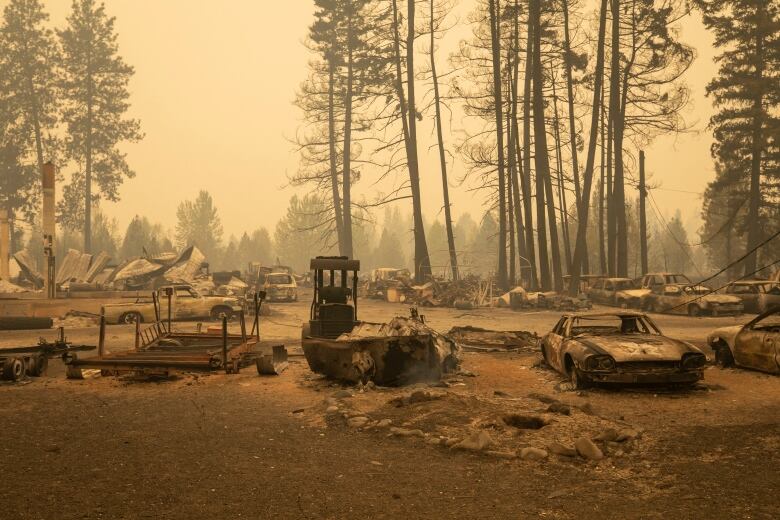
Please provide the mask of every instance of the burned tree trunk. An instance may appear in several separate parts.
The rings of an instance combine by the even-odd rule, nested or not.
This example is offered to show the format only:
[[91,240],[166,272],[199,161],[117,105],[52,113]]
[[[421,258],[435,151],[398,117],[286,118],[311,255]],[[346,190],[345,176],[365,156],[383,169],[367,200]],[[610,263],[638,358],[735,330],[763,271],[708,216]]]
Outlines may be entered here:
[[338,175],[337,166],[336,130],[335,111],[334,103],[335,101],[335,67],[332,55],[329,60],[328,101],[328,128],[329,150],[331,185],[334,213],[335,224],[338,244],[340,254],[344,255],[343,217]]
[[[600,101],[604,71],[604,51],[606,27],[607,5],[607,0],[601,0],[598,41],[597,45],[595,79],[591,118],[591,123],[587,159],[583,182],[582,200],[589,202],[595,161],[595,156],[599,124],[599,117],[601,105]],[[582,203],[582,213],[578,219],[577,239],[574,252],[569,291],[570,295],[576,295],[579,291],[580,274],[582,269],[587,229],[589,204]]]
[[[524,78],[523,119],[523,152],[522,161],[518,158],[518,167],[522,166],[521,177],[524,207],[526,240],[529,256],[528,260],[531,265],[531,289],[538,289],[545,278],[549,287],[549,269],[543,266],[547,265],[546,241],[539,246],[539,268],[537,272],[536,253],[534,244],[533,223],[533,202],[531,190],[531,133],[530,129],[532,82],[533,27],[529,16],[527,29],[526,52],[526,62]],[[545,227],[539,228],[540,224],[537,220],[537,232],[540,237],[546,235]],[[518,144],[518,154],[520,149]]]
[[506,221],[507,217],[506,206],[506,189],[504,155],[504,139],[501,78],[500,26],[498,9],[495,0],[489,0],[490,22],[491,28],[493,83],[494,105],[496,130],[498,173],[499,223],[497,281],[500,288],[504,290],[508,289],[506,254],[507,250],[507,234]]
[[343,155],[343,170],[342,177],[343,199],[343,248],[341,254],[350,258],[353,257],[351,208],[351,142],[352,120],[353,88],[353,60],[352,35],[353,29],[352,25],[351,8],[347,5],[347,82],[344,102],[345,108]]
[[[534,147],[537,182],[537,201],[545,204],[540,192],[546,192],[549,230],[552,255],[553,285],[556,290],[561,290],[563,282],[561,268],[560,253],[554,209],[554,201],[551,184],[549,159],[547,145],[544,108],[542,66],[541,59],[541,17],[540,0],[532,0],[531,17],[533,21],[533,37],[534,41],[533,56],[533,108],[534,130]],[[544,219],[544,208],[541,208],[540,215]]]
[[621,109],[620,54],[620,0],[612,0],[612,33],[610,93],[610,117],[613,122],[614,172],[613,205],[615,217],[614,218],[616,230],[616,275],[625,278],[628,274],[627,229],[625,205],[624,171],[623,154],[624,115]]
[[459,278],[457,255],[455,246],[450,205],[447,168],[443,135],[439,87],[435,59],[435,35],[434,12],[434,0],[430,0],[430,62],[432,79],[434,92],[435,124],[437,132],[437,136],[442,182],[444,210],[445,226],[447,236],[449,255],[453,281],[457,281]]

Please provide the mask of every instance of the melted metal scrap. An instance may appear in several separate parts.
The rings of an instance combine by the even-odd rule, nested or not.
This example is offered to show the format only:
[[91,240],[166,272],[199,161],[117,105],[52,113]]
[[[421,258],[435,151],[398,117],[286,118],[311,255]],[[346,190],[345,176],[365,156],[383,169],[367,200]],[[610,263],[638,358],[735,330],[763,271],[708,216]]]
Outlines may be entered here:
[[453,372],[459,367],[461,360],[461,347],[450,338],[435,331],[421,321],[411,318],[397,317],[385,324],[359,323],[351,332],[343,334],[334,340],[309,337],[303,339],[303,349],[311,369],[334,379],[356,382],[373,381],[377,384],[391,386],[403,385],[423,381],[439,380],[443,373]]
[[538,350],[538,336],[534,333],[526,331],[497,331],[470,326],[455,326],[446,334],[451,338],[461,344],[465,350],[486,351],[515,351],[519,350],[534,351]]

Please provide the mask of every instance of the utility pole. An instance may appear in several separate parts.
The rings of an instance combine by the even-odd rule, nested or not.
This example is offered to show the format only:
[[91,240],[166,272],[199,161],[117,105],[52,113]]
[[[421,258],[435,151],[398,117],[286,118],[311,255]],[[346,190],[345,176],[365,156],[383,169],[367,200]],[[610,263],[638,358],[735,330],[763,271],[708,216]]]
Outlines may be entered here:
[[8,281],[10,273],[9,259],[10,243],[10,228],[9,224],[8,213],[6,209],[0,209],[0,279]]
[[45,255],[46,269],[44,275],[44,285],[46,296],[51,299],[56,298],[55,265],[54,247],[55,239],[55,166],[51,161],[43,165],[42,178],[43,203],[42,214],[44,257]]
[[639,191],[640,197],[639,201],[640,251],[642,276],[648,273],[648,253],[647,234],[646,211],[646,197],[647,195],[645,177],[645,156],[644,151],[640,150],[639,155]]

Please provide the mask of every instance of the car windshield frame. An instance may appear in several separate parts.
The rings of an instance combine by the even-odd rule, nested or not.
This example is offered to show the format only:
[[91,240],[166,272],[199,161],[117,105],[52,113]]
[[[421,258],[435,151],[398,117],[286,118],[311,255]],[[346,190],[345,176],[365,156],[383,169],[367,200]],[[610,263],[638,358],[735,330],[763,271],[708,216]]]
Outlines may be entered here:
[[[615,336],[644,335],[662,335],[661,331],[649,317],[645,315],[625,315],[615,314],[613,315],[571,316],[568,321],[565,327],[565,336],[568,338],[574,338],[585,335],[594,335],[598,336],[605,335]],[[610,320],[610,324],[588,325],[580,325],[578,322],[582,321],[603,322]],[[626,322],[634,321],[636,325],[636,329],[629,329]],[[619,319],[619,326],[617,322]]]
[[[270,274],[266,276],[266,282],[270,285],[288,285],[292,284],[292,277],[290,274],[282,273],[273,273],[275,274]],[[279,281],[280,278],[286,281]]]

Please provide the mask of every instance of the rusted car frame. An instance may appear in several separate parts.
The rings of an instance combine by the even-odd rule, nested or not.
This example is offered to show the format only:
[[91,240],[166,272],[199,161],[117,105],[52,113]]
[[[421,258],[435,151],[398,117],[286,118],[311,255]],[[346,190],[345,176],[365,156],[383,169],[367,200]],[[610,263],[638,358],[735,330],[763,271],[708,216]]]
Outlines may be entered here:
[[693,345],[664,336],[656,324],[646,314],[630,311],[615,313],[579,313],[565,314],[547,335],[540,340],[540,347],[546,363],[554,369],[569,378],[574,388],[583,388],[595,383],[678,383],[691,384],[703,378],[703,369],[706,359],[703,353]]

